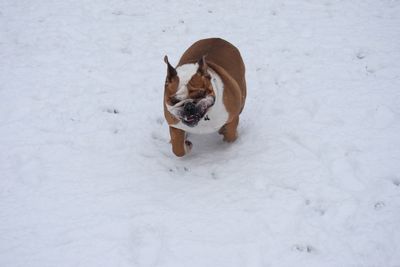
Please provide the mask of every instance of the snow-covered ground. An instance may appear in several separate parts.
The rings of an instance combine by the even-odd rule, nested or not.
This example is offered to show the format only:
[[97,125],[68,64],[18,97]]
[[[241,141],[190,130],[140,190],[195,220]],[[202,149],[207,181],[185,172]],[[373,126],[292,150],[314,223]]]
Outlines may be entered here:
[[[400,266],[400,1],[319,1],[123,1],[58,1],[0,0],[0,267],[94,266],[242,267],[247,266]],[[176,63],[185,49],[196,40],[215,36],[225,38],[240,49],[247,67],[248,98],[239,129],[240,137],[235,144],[224,144],[219,135],[191,136],[194,146],[192,153],[182,160],[171,153],[168,130],[162,111],[163,84],[166,71],[163,56],[167,53],[171,62]]]

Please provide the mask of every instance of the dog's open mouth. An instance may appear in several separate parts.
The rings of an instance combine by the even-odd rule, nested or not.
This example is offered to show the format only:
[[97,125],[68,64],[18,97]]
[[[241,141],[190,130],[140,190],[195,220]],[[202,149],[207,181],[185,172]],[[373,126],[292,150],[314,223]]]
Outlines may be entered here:
[[182,122],[188,126],[193,127],[197,125],[201,118],[200,116],[196,115],[188,115],[190,116],[185,116],[185,118],[182,118]]

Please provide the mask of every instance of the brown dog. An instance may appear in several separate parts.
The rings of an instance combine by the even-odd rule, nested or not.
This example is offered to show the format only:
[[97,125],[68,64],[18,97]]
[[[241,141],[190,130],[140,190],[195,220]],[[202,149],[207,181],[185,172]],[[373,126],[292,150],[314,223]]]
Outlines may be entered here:
[[223,135],[226,142],[234,142],[237,137],[237,128],[239,121],[239,116],[244,107],[246,95],[245,67],[238,49],[228,42],[219,38],[211,38],[197,41],[185,51],[176,68],[172,67],[166,55],[164,59],[168,67],[164,95],[164,114],[169,125],[172,148],[175,155],[181,157],[190,151],[192,143],[186,139],[186,132],[198,134],[218,132]]

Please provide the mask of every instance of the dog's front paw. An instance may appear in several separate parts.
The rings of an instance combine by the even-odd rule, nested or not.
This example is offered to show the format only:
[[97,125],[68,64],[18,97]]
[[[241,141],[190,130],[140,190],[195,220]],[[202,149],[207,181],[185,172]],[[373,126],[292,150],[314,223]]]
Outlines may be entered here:
[[223,140],[224,141],[228,143],[233,143],[238,138],[238,134],[236,132],[232,134],[225,134]]
[[176,145],[173,145],[172,148],[173,151],[176,156],[181,157],[185,156],[187,154],[191,151],[193,145],[192,144],[189,140],[185,140],[182,147],[182,142],[180,146]]

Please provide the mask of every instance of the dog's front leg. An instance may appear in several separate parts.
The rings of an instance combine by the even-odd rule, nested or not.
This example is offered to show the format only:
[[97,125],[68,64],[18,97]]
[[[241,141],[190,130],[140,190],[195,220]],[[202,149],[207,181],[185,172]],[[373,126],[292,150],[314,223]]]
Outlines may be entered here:
[[186,134],[185,131],[172,127],[168,127],[170,128],[170,132],[172,148],[173,151],[176,156],[181,157],[190,152],[190,151],[192,147],[192,143],[189,141],[184,139]]

